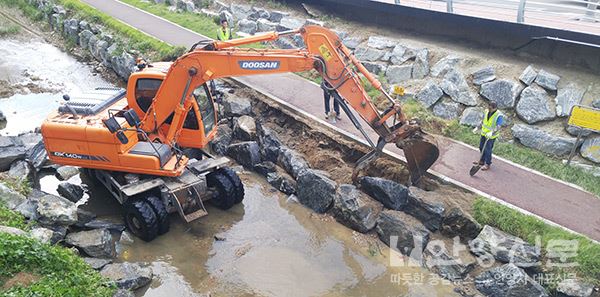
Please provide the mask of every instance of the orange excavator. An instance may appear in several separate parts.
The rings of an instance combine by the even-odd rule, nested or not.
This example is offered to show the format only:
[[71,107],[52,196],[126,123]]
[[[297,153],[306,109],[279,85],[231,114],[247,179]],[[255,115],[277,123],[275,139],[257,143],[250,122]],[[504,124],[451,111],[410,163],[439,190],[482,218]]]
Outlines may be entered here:
[[[169,230],[169,213],[177,212],[187,223],[207,214],[203,201],[211,199],[213,204],[224,209],[242,201],[244,194],[243,185],[235,172],[226,166],[229,161],[226,157],[215,158],[204,152],[206,158],[190,159],[181,152],[185,148],[205,149],[216,134],[217,113],[215,109],[210,82],[216,79],[237,76],[317,70],[328,84],[326,89],[341,106],[352,122],[366,138],[373,150],[358,161],[355,173],[380,154],[385,144],[394,143],[404,150],[413,183],[418,183],[419,179],[438,157],[439,152],[431,137],[422,132],[418,124],[407,119],[400,106],[384,90],[381,83],[361,64],[332,31],[319,26],[305,26],[299,29],[283,32],[275,32],[227,41],[206,41],[195,44],[190,51],[173,62],[145,63],[138,64],[139,71],[131,73],[126,90],[99,88],[92,93],[76,99],[64,96],[66,102],[43,123],[41,130],[46,150],[51,161],[57,164],[80,166],[93,181],[102,183],[124,207],[126,226],[137,236],[148,241]],[[237,48],[242,45],[273,40],[300,33],[306,46],[301,49],[255,49]],[[389,108],[381,112],[376,108],[362,85],[361,75],[390,101]],[[371,141],[350,107],[380,136],[377,142]]]

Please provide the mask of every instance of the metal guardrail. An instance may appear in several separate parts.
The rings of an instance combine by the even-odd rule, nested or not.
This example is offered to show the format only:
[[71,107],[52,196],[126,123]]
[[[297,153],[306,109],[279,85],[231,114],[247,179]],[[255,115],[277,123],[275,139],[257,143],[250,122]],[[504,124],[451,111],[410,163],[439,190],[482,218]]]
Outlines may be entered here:
[[[399,5],[423,8],[450,13],[487,18],[520,23],[541,25],[546,25],[552,27],[565,27],[572,30],[600,34],[600,0],[482,0],[393,0],[393,3]],[[391,0],[378,0],[378,1],[391,3]]]

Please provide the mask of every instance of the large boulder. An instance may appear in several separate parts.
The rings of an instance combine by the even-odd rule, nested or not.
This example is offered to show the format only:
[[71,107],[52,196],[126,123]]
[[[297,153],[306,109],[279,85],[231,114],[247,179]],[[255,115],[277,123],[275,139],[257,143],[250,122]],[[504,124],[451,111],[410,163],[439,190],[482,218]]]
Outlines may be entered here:
[[396,44],[398,45],[395,45],[391,53],[390,54],[390,62],[395,65],[399,65],[402,64],[407,61],[415,58],[416,56],[416,51],[413,49],[400,44]]
[[249,116],[245,115],[236,119],[235,122],[233,132],[235,137],[241,140],[246,141],[256,140],[256,124],[254,118]]
[[254,167],[254,171],[261,175],[265,177],[270,173],[276,173],[278,169],[276,164],[270,161],[265,161],[258,164]]
[[457,254],[457,250],[451,253],[447,250],[443,241],[434,240],[429,242],[423,253],[425,266],[430,270],[435,272],[444,278],[453,281],[457,281],[465,278],[470,271],[474,268],[477,262],[475,257],[465,252]]
[[14,161],[22,159],[26,156],[27,148],[23,146],[23,144],[18,138],[6,136],[0,136],[0,171],[5,171],[9,170],[11,165]]
[[246,19],[242,19],[237,23],[238,29],[239,31],[245,33],[253,35],[253,34],[257,32],[258,27],[257,22],[250,20]]
[[556,289],[558,296],[563,297],[591,297],[594,289],[594,286],[590,284],[576,279],[569,278],[563,280],[559,282]]
[[359,178],[359,185],[360,189],[381,203],[387,208],[395,210],[403,210],[408,201],[408,194],[409,196],[408,188],[403,185],[390,180],[377,177],[364,176],[364,177]]
[[441,89],[454,101],[468,106],[473,106],[477,105],[477,101],[471,93],[471,91],[463,74],[459,70],[452,69],[446,73],[440,85]]
[[248,17],[248,19],[253,20],[263,19],[268,20],[270,17],[270,12],[263,8],[257,7],[252,7],[252,12]]
[[600,98],[593,100],[592,103],[592,107],[600,109]]
[[305,20],[291,17],[283,17],[279,22],[279,23],[277,27],[277,31],[281,32],[282,31],[286,31],[293,30],[297,29],[301,27],[305,24]]
[[433,107],[433,111],[434,115],[444,119],[449,120],[455,119],[461,116],[462,111],[462,107],[460,103],[447,99],[443,99],[437,103]]
[[257,20],[257,32],[265,32],[276,31],[277,25],[277,23],[270,21],[267,19],[266,19],[261,18]]
[[452,55],[448,55],[437,62],[431,69],[431,74],[433,77],[437,77],[443,75],[445,75],[449,70],[453,69],[460,63],[461,59],[460,57]]
[[233,15],[236,20],[240,20],[248,18],[252,13],[252,7],[249,5],[240,4],[236,4],[232,3],[229,7],[229,10]]
[[76,19],[68,19],[70,20],[66,20],[63,24],[63,33],[66,38],[76,43],[77,45],[79,42],[79,34],[78,36],[79,30],[79,21]]
[[37,227],[32,229],[31,229],[29,233],[30,237],[35,239],[43,243],[55,244],[54,243],[56,242],[52,242],[53,236],[54,238],[54,231],[50,229],[42,227]]
[[112,259],[93,258],[89,257],[82,257],[83,261],[85,262],[95,270],[99,270],[111,263],[112,263]]
[[266,174],[266,178],[268,183],[278,190],[285,194],[289,195],[293,194],[297,192],[297,184],[293,177],[285,172],[284,170],[277,168],[274,172],[270,172]]
[[63,197],[66,198],[70,201],[75,202],[79,201],[83,196],[84,192],[84,190],[82,186],[74,184],[67,182],[60,182],[57,188],[57,192]]
[[426,77],[429,73],[429,53],[428,49],[424,48],[417,51],[413,65],[412,74],[412,78],[415,79],[422,79]]
[[270,16],[269,19],[270,21],[278,23],[279,22],[284,18],[289,16],[290,14],[287,12],[286,12],[274,10],[270,12]]
[[394,47],[399,42],[397,41],[389,38],[378,36],[370,36],[367,41],[368,46],[373,48],[382,50],[386,49],[390,49]]
[[481,231],[482,227],[472,216],[467,213],[463,211],[458,207],[453,207],[447,211],[444,215],[441,227],[441,232],[445,235],[451,237],[459,236],[464,239],[470,240],[476,238]]
[[520,141],[524,145],[541,151],[547,153],[561,156],[569,154],[575,144],[576,138],[556,136],[537,127],[523,124],[515,124],[512,128],[512,135]]
[[249,99],[229,95],[225,97],[222,104],[224,113],[226,117],[237,117],[245,115],[250,115],[252,112],[252,105]]
[[277,135],[275,131],[267,127],[262,123],[258,122],[256,125],[256,131],[261,154],[264,160],[273,162],[277,162],[278,160],[280,149],[283,145],[281,141]]
[[516,107],[516,111],[518,116],[527,123],[532,124],[542,121],[552,120],[552,119],[556,118],[556,109],[551,104],[551,100],[546,91],[537,85],[534,84],[522,90],[521,97]]
[[114,257],[114,247],[111,234],[107,229],[95,229],[93,230],[70,233],[66,236],[65,241],[66,244],[74,246],[84,251],[88,256],[99,258],[110,258]]
[[507,264],[488,270],[478,275],[475,279],[475,286],[479,291],[487,296],[502,297],[520,296],[535,297],[547,297],[548,295],[543,287],[534,280],[522,269],[512,264]]
[[395,84],[406,81],[411,79],[412,75],[412,65],[405,65],[397,66],[393,65],[388,67],[385,74],[388,82],[391,84]]
[[434,192],[428,192],[417,187],[409,187],[408,202],[403,211],[411,215],[421,221],[425,227],[434,232],[440,229],[445,209],[442,199],[439,195]]
[[378,75],[381,74],[385,74],[386,70],[387,70],[388,66],[386,63],[382,62],[372,62],[364,61],[366,62],[362,62],[363,66],[371,73]]
[[590,137],[585,140],[580,150],[581,156],[591,161],[596,163],[600,163],[600,136],[593,136],[595,137]]
[[385,210],[380,213],[376,228],[379,238],[391,248],[405,255],[414,256],[419,262],[423,251],[427,245],[430,237],[430,232],[419,222],[415,219],[404,213],[399,211],[389,210]]
[[420,102],[427,108],[429,108],[435,104],[444,94],[441,88],[437,86],[437,84],[433,81],[428,81],[426,85],[414,96]]
[[114,282],[117,287],[121,289],[135,290],[148,284],[152,279],[153,275],[152,268],[143,266],[139,263],[130,263],[127,262],[123,263],[108,264],[100,271],[100,275]]
[[290,174],[295,178],[298,179],[300,174],[306,170],[310,168],[303,156],[294,150],[286,147],[281,147],[278,155],[277,162],[284,170]]
[[77,223],[77,206],[72,202],[64,198],[49,194],[47,194],[40,198],[37,204],[38,221],[43,224],[48,225],[71,225]]
[[247,141],[230,145],[227,150],[227,155],[236,160],[240,164],[247,167],[252,168],[257,164],[261,162],[261,158],[260,151],[257,141]]
[[368,61],[372,62],[380,60],[384,55],[386,53],[385,51],[372,48],[363,46],[358,46],[355,52],[355,56],[361,61]]
[[56,176],[59,180],[63,181],[67,180],[76,175],[79,174],[79,170],[77,167],[71,166],[61,166],[56,169]]
[[18,161],[12,163],[9,170],[8,175],[13,178],[19,180],[32,182],[35,175],[35,169],[31,164],[26,161],[22,160],[18,160]]
[[467,107],[463,112],[460,119],[459,124],[473,127],[477,127],[481,125],[482,123],[483,118],[484,114],[484,109],[480,107]]
[[529,65],[523,72],[519,77],[519,80],[526,84],[527,85],[531,85],[535,80],[538,74],[536,70],[531,66],[533,65]]
[[300,173],[297,179],[297,187],[298,185],[297,193],[298,201],[318,213],[324,213],[329,210],[329,209],[333,203],[336,193],[337,183],[326,176],[322,173],[310,169],[306,169]]
[[105,229],[111,231],[120,232],[124,231],[126,227],[125,226],[123,222],[119,219],[93,219],[82,225],[86,228],[93,229]]
[[582,89],[574,84],[570,84],[565,87],[558,90],[557,96],[555,97],[556,107],[556,112],[557,116],[562,117],[566,117],[570,115],[572,107],[581,103],[586,89]]
[[513,108],[516,102],[518,96],[521,91],[521,85],[517,82],[510,80],[497,80],[481,84],[480,95],[482,96],[490,101],[497,103],[499,109],[508,109]]
[[112,68],[117,74],[121,79],[127,80],[131,74],[136,70],[136,60],[130,53],[124,52],[120,55],[116,55],[111,58],[111,64]]
[[492,256],[497,260],[505,263],[509,262],[519,267],[527,268],[530,267],[536,267],[540,265],[541,253],[540,248],[532,245],[517,237],[506,233],[488,225],[485,225],[478,236],[470,243],[470,251],[477,255],[488,255]]
[[357,49],[364,39],[361,37],[360,36],[348,35],[342,39],[343,44],[347,47],[354,50],[355,49]]
[[344,184],[339,186],[335,199],[333,209],[333,214],[337,221],[350,228],[359,232],[364,233],[368,232],[375,227],[379,214],[382,210],[383,206],[364,193],[357,189],[354,185]]
[[27,236],[27,233],[24,231],[18,228],[7,226],[0,225],[0,233],[5,233],[18,236]]
[[220,155],[225,155],[230,144],[231,144],[233,137],[233,132],[229,125],[225,123],[226,124],[219,124],[217,127],[217,133],[214,139],[210,143],[212,150],[216,153]]
[[88,48],[90,38],[94,35],[90,30],[84,29],[86,30],[82,30],[79,34],[79,39],[78,37],[79,43],[79,45],[83,48]]
[[0,204],[4,205],[10,209],[12,209],[11,210],[16,208],[27,200],[27,198],[21,194],[14,190],[8,187],[4,184],[0,182]]
[[490,65],[476,71],[471,74],[471,75],[473,79],[473,84],[478,85],[492,81],[496,79],[495,69]]
[[556,91],[557,89],[560,78],[559,76],[548,72],[542,69],[543,70],[540,70],[536,77],[534,81],[536,83],[540,86],[548,90],[552,91]]

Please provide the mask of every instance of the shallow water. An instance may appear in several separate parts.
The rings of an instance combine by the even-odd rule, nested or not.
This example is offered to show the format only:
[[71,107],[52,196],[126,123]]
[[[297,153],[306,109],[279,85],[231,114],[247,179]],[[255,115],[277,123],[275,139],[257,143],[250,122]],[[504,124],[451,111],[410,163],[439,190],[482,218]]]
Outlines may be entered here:
[[1,135],[14,135],[33,130],[38,127],[50,112],[55,111],[62,100],[62,94],[74,95],[96,87],[109,85],[109,83],[101,77],[94,74],[91,67],[80,62],[55,46],[36,39],[28,41],[13,39],[0,39],[0,80],[6,81],[19,93],[7,98],[0,98],[0,109],[7,118],[7,125],[0,131]]

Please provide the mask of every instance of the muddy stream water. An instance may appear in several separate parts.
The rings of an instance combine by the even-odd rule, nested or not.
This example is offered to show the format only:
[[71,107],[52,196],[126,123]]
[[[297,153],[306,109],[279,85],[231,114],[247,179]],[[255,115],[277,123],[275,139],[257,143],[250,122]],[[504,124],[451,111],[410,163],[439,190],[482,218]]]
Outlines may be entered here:
[[[201,296],[209,292],[213,296],[459,296],[453,292],[453,287],[426,270],[416,267],[390,267],[388,248],[372,235],[362,235],[343,226],[327,215],[317,215],[274,189],[256,174],[244,171],[240,173],[246,189],[245,200],[226,212],[208,206],[209,215],[191,224],[185,224],[176,216],[171,217],[171,231],[149,243],[136,239],[131,244],[118,246],[119,255],[116,261],[149,262],[155,275],[150,286],[136,292],[140,296]],[[8,118],[8,125],[0,131],[1,135],[14,135],[32,130],[39,126],[45,117],[60,104],[62,94],[83,91],[110,83],[93,74],[91,67],[79,62],[57,48],[40,40],[2,39],[0,43],[0,80],[5,82],[1,87],[0,109]],[[94,212],[101,218],[120,220],[120,206],[104,189],[88,186],[89,198],[83,208]],[[53,175],[47,174],[40,180],[42,190],[55,194],[58,181]],[[73,177],[69,182],[86,183],[85,175]]]

